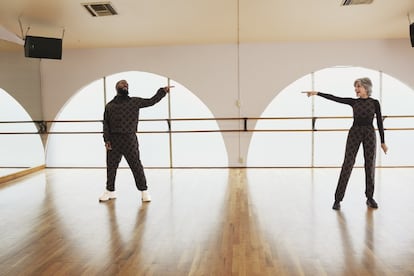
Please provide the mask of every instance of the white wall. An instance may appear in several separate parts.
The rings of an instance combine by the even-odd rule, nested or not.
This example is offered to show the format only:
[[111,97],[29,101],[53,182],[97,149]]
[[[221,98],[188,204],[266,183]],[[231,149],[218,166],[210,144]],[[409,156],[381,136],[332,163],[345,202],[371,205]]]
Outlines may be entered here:
[[23,45],[21,52],[12,51],[4,52],[0,52],[0,87],[16,99],[24,108],[29,114],[33,120],[41,120],[43,116],[42,112],[41,101],[40,67],[39,69],[40,59],[26,58],[24,56]]
[[[216,117],[259,117],[270,101],[286,86],[302,76],[317,70],[336,65],[348,65],[359,66],[382,71],[404,82],[414,89],[414,79],[411,74],[414,70],[414,50],[407,39],[395,40],[341,41],[329,42],[245,44],[240,45],[239,71],[238,66],[237,44],[221,45],[205,45],[116,49],[64,50],[62,61],[42,60],[40,65],[41,71],[43,118],[47,120],[53,120],[59,111],[72,95],[94,80],[114,73],[132,70],[151,72],[170,78],[182,84],[199,97],[210,109]],[[223,134],[228,151],[230,166],[242,166],[238,158],[246,159],[250,137],[250,133],[234,134]],[[236,104],[238,98],[241,103],[241,109]],[[221,127],[229,127],[224,122]]]

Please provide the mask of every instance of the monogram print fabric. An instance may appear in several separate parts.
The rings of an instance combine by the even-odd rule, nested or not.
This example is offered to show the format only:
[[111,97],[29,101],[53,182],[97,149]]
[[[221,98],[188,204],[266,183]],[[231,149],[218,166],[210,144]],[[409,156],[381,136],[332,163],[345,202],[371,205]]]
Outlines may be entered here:
[[106,105],[104,114],[103,131],[103,135],[104,141],[111,144],[112,149],[107,151],[106,161],[107,163],[107,181],[106,186],[108,191],[114,191],[116,174],[122,156],[124,156],[134,176],[136,186],[139,191],[147,190],[146,179],[140,157],[138,141],[136,134],[139,116],[139,109],[151,106],[159,102],[167,93],[161,87],[152,98],[147,99],[136,97],[130,97],[127,95],[118,95]]
[[375,181],[376,140],[375,130],[372,124],[373,122],[374,116],[376,116],[378,129],[380,135],[381,143],[384,143],[384,131],[382,122],[382,118],[379,101],[371,98],[360,98],[356,99],[352,98],[343,98],[319,92],[318,95],[327,99],[337,102],[350,105],[353,109],[353,114],[354,122],[348,134],[344,159],[335,194],[335,201],[340,202],[344,197],[345,191],[352,171],[359,148],[361,144],[363,144],[365,176],[366,176],[365,183],[365,194],[368,199],[373,198]]

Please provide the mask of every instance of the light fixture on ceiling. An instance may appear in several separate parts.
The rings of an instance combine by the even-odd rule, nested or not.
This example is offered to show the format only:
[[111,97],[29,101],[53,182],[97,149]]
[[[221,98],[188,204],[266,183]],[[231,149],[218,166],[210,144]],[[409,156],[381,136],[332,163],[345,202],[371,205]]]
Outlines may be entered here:
[[364,4],[370,4],[374,1],[372,0],[343,0],[341,4],[343,6],[355,5]]
[[114,15],[118,14],[111,3],[112,2],[92,2],[88,3],[83,3],[81,4],[91,15],[95,17],[106,16]]

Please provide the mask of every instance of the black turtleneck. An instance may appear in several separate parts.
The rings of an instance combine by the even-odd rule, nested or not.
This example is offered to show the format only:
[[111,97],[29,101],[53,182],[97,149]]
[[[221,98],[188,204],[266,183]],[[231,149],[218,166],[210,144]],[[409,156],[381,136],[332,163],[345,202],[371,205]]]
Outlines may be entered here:
[[380,105],[378,100],[369,97],[367,98],[345,98],[339,97],[329,94],[318,92],[318,96],[340,103],[350,105],[353,109],[353,117],[354,119],[353,126],[372,126],[374,115],[376,116],[377,120],[377,124],[380,136],[381,143],[385,143],[384,132],[381,111]]
[[111,134],[125,134],[136,133],[139,117],[139,109],[151,106],[159,102],[167,93],[161,87],[153,97],[148,99],[144,98],[136,97],[131,97],[127,95],[116,95],[105,107],[103,125],[103,138],[105,142],[111,142]]

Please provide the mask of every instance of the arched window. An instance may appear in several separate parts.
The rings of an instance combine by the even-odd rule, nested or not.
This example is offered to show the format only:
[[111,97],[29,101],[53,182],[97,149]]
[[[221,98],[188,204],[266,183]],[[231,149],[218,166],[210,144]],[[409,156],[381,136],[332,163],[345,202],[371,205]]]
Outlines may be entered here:
[[[293,131],[296,129],[309,129],[311,122],[308,120],[259,120],[256,125],[255,129],[260,130],[289,129],[293,132],[254,132],[251,139],[246,163],[248,167],[279,167],[302,166],[308,166],[311,162],[311,133],[302,131]],[[310,74],[298,80],[287,87],[270,103],[260,117],[262,118],[281,117],[309,117],[312,113],[312,108],[308,100],[300,91],[309,90],[312,82]]]
[[0,123],[0,134],[0,163],[0,167],[17,168],[28,168],[43,165],[45,162],[43,145],[36,126],[29,115],[19,103],[4,90],[0,88]]
[[[228,162],[227,153],[221,132],[201,132],[199,133],[173,133],[172,138],[172,161],[175,167],[224,167],[228,166]],[[175,82],[171,82],[175,87],[171,95],[171,118],[176,119],[195,118],[197,119],[210,118],[214,117],[206,105],[192,93],[180,84]],[[172,131],[202,130],[213,131],[220,130],[216,120],[205,120],[185,121],[172,121]]]
[[[330,167],[341,166],[343,159],[347,134],[352,124],[352,118],[325,118],[329,117],[352,117],[352,107],[330,101],[320,97],[307,98],[301,91],[314,90],[332,94],[342,97],[356,97],[353,85],[355,79],[363,77],[369,77],[373,84],[373,90],[372,97],[380,101],[384,118],[385,138],[390,151],[385,157],[377,146],[377,166],[401,166],[414,165],[414,156],[406,153],[414,136],[414,132],[403,128],[413,128],[414,118],[396,118],[392,116],[402,116],[413,115],[412,108],[414,101],[414,91],[398,80],[382,72],[359,67],[333,67],[318,71],[303,77],[294,82],[278,94],[261,115],[262,118],[271,117],[315,117],[315,131],[311,133],[312,121],[308,119],[282,120],[259,120],[255,128],[256,130],[269,129],[287,129],[292,130],[287,132],[255,132],[252,137],[247,160],[247,166],[265,166],[282,167],[286,166],[301,167]],[[362,147],[356,161],[357,166],[363,166]],[[377,144],[381,143],[377,132]],[[373,124],[376,128],[376,120]]]
[[[159,88],[169,85],[175,86],[169,95],[154,106],[146,108],[140,110],[140,121],[138,129],[138,137],[142,162],[145,167],[194,167],[227,166],[227,154],[222,136],[219,132],[211,133],[193,133],[181,132],[197,129],[219,129],[216,121],[173,121],[179,118],[213,118],[213,114],[197,97],[182,85],[165,77],[150,73],[132,71],[115,74],[96,81],[86,86],[73,96],[61,110],[55,121],[76,120],[102,120],[105,105],[115,96],[115,83],[123,78],[129,82],[129,95],[145,98],[151,98]],[[91,132],[102,132],[102,122],[82,123],[57,122],[53,124],[47,146],[47,167],[105,167],[105,150],[101,133],[89,134],[56,134],[63,132],[79,132],[84,131]],[[182,131],[170,135],[169,131],[168,119],[172,119],[171,124],[171,131]],[[124,158],[121,162],[120,167],[128,167]],[[208,140],[209,147],[204,147]]]

